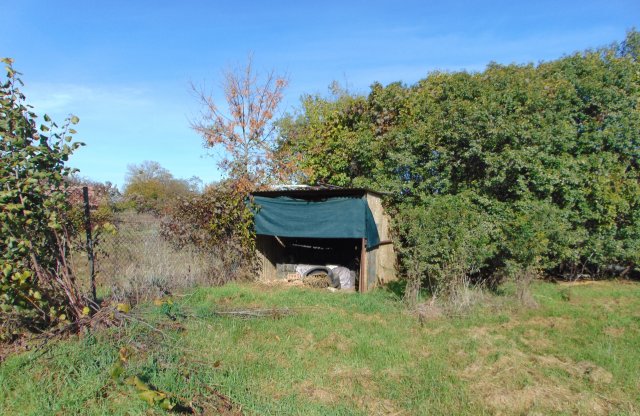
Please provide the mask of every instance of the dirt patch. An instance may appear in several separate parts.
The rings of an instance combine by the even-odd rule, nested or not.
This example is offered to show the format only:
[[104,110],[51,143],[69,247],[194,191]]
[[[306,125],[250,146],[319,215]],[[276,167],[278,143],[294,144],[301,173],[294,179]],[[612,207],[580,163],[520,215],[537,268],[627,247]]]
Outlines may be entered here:
[[12,343],[4,343],[0,342],[0,364],[4,362],[9,356],[16,355],[27,350],[29,344],[17,341]]

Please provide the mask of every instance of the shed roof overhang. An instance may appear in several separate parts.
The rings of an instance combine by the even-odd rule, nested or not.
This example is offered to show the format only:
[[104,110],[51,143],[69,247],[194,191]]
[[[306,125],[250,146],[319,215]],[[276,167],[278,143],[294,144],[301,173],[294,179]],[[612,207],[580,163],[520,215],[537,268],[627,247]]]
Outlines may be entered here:
[[259,196],[271,197],[286,196],[301,199],[322,199],[334,197],[355,197],[362,198],[367,194],[371,194],[382,198],[384,193],[365,188],[347,188],[328,186],[287,186],[283,187],[277,187],[270,189],[251,192],[253,196]]

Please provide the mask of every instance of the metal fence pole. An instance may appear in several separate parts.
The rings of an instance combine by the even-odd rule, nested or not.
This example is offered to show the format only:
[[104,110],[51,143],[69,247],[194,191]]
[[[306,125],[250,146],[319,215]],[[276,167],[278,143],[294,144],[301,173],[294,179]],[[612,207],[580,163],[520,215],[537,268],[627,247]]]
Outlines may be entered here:
[[95,261],[93,249],[93,242],[91,229],[90,210],[88,190],[88,186],[84,186],[83,189],[84,211],[84,215],[86,236],[86,246],[89,264],[90,282],[90,286],[91,290],[92,300],[97,303],[97,298],[95,280]]

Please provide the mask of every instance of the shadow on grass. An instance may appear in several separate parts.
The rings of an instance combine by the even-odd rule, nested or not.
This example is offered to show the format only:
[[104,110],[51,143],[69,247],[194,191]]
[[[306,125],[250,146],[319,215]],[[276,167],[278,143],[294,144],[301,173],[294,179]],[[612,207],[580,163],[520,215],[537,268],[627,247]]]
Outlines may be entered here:
[[395,280],[397,281],[393,281],[386,283],[383,287],[383,289],[389,292],[401,299],[403,298],[405,293],[406,284],[405,282],[400,280]]
[[[404,299],[406,287],[406,280],[397,280],[386,283],[381,288],[391,294],[399,300]],[[432,294],[427,287],[421,287],[419,297],[423,299],[432,297]]]

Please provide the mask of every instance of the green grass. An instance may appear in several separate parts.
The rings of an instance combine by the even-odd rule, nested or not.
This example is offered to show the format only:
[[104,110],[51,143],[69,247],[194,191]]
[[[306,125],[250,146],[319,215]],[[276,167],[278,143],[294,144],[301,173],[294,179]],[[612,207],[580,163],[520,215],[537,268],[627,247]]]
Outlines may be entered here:
[[[391,293],[380,290],[366,295],[333,293],[308,289],[279,289],[248,285],[229,285],[218,288],[201,288],[189,295],[175,298],[171,307],[148,304],[136,308],[132,313],[161,330],[162,334],[139,322],[57,342],[45,350],[14,355],[0,365],[0,414],[161,414],[165,411],[149,405],[138,397],[133,387],[111,379],[110,371],[118,361],[118,350],[125,345],[133,353],[125,366],[125,376],[135,375],[187,405],[212,415],[217,400],[211,388],[229,397],[245,414],[276,415],[458,414],[636,414],[640,413],[640,284],[605,282],[571,286],[537,282],[533,287],[539,309],[519,309],[510,296],[508,286],[502,296],[493,295],[464,317],[428,319],[422,326]],[[243,307],[290,307],[296,314],[274,318],[244,319],[214,316],[213,309]],[[165,311],[178,316],[174,322],[165,315]]]

